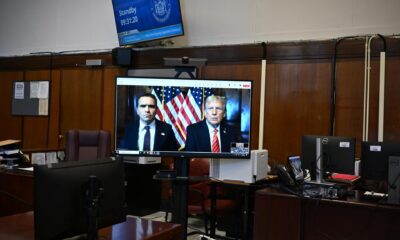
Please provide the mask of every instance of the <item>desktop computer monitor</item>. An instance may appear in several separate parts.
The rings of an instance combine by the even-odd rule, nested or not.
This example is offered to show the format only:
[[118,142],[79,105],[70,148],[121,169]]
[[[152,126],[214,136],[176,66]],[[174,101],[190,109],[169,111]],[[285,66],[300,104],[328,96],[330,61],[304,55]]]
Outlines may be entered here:
[[[121,160],[103,159],[105,160],[76,161],[38,166],[34,166],[34,219],[35,239],[62,239],[87,233],[90,222],[89,214],[93,214],[96,218],[98,228],[112,225],[126,220],[126,211],[124,178],[124,166]],[[89,213],[88,204],[92,208],[94,203],[98,203],[97,210]],[[89,201],[88,196],[95,197],[96,202]]]
[[369,180],[388,181],[388,168],[389,156],[400,156],[400,142],[378,142],[368,141],[366,142],[362,142],[361,157],[361,177],[365,180]]
[[[322,159],[323,165],[321,169],[323,173],[330,172],[342,173],[349,174],[354,174],[355,164],[355,145],[356,139],[353,137],[329,136],[303,135],[302,140],[302,151],[301,160],[302,168],[310,170],[311,179],[314,180],[316,179],[316,170],[317,159]],[[321,138],[321,151],[320,156],[317,156],[317,138]]]

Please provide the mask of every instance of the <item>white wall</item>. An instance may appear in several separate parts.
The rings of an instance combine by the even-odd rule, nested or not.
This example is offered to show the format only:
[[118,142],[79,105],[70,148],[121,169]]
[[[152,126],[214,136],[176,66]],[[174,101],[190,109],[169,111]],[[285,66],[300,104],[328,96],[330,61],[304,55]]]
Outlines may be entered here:
[[[181,0],[185,29],[185,36],[174,39],[176,46],[197,46],[279,41],[328,39],[346,36],[378,33],[384,35],[400,34],[400,0]],[[111,0],[0,0],[0,56],[23,55],[37,52],[90,51],[96,51],[115,48],[118,44]]]

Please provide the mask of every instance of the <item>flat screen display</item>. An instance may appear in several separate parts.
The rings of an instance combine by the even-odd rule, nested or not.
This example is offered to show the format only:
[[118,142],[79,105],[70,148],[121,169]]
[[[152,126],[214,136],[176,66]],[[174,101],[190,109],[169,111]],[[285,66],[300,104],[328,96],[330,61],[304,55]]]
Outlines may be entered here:
[[400,142],[378,142],[368,141],[366,142],[362,142],[361,161],[361,175],[363,179],[368,180],[373,180],[388,181],[388,168],[389,156],[400,156]]
[[[310,170],[311,179],[315,180],[316,174],[316,167],[317,159],[322,159],[323,163],[323,169],[319,169],[325,173],[328,172],[333,173],[333,172],[337,173],[354,174],[355,162],[355,147],[356,139],[353,137],[331,136],[302,135],[302,154],[301,158],[302,168]],[[317,156],[316,149],[316,144],[317,138],[321,138],[322,147],[320,156]]]
[[113,8],[119,42],[120,46],[129,45],[141,42],[149,41],[166,38],[183,35],[184,31],[179,0],[112,0]]
[[[116,77],[115,145],[115,154],[120,155],[196,157],[234,158],[250,158],[251,111],[252,81],[246,80],[222,80],[155,78],[125,77]],[[147,133],[151,137],[146,137]]]
[[[95,205],[88,201],[88,196],[94,196],[98,194],[97,205],[97,213],[95,216],[97,220],[97,227],[100,228],[126,221],[125,178],[124,163],[120,160],[104,159],[98,160],[73,161],[44,165],[34,165],[34,219],[35,239],[63,239],[73,237],[73,239],[82,239],[75,236],[87,233],[89,225],[88,218],[92,215],[87,211]],[[96,188],[90,188],[92,182],[88,179],[96,179]]]

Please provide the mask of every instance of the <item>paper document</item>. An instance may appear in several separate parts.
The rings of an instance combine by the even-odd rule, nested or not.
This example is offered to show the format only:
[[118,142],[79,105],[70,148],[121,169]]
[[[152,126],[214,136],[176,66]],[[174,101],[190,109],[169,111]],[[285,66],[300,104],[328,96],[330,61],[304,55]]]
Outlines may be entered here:
[[17,99],[24,99],[24,82],[16,82],[15,85],[14,94],[14,98]]

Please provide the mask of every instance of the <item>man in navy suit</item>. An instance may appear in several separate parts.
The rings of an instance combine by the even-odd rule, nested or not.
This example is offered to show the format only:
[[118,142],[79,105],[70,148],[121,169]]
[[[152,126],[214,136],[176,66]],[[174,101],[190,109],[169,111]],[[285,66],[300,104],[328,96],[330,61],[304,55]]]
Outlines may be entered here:
[[118,146],[120,149],[124,149],[146,151],[178,151],[178,144],[173,131],[171,125],[161,121],[155,118],[157,107],[157,101],[154,95],[147,93],[139,97],[137,103],[137,113],[139,120],[134,121],[133,124],[128,124],[125,129],[124,136]]
[[224,121],[226,113],[226,101],[225,97],[213,95],[206,98],[204,110],[205,114],[205,120],[198,122],[187,127],[187,139],[185,145],[185,151],[206,152],[231,152],[231,143],[237,142],[237,132]]

